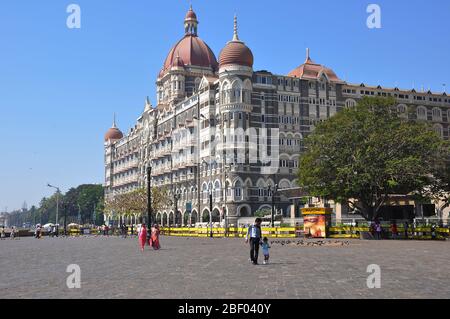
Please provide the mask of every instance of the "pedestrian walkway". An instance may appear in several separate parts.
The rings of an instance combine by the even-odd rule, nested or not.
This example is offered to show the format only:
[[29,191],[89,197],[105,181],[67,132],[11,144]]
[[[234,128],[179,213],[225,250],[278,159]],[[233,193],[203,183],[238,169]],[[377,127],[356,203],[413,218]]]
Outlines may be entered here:
[[[254,266],[248,262],[248,246],[243,239],[161,237],[162,250],[158,251],[148,250],[140,252],[136,239],[115,237],[81,237],[66,238],[44,238],[40,240],[25,238],[15,241],[0,241],[2,258],[0,276],[0,298],[208,298],[423,298],[448,298],[450,294],[450,265],[447,260],[450,255],[450,242],[412,241],[373,241],[343,240],[344,245],[337,245],[337,239],[328,245],[287,244],[275,239],[270,252],[270,264]],[[81,269],[81,289],[68,289],[66,285],[67,276],[66,269],[69,264],[78,264]],[[378,264],[381,269],[381,289],[367,289],[367,267],[371,264]]]

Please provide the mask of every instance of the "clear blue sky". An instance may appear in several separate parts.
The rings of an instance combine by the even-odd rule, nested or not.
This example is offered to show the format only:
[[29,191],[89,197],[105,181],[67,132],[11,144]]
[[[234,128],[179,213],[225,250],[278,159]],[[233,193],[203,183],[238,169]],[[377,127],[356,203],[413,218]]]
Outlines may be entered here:
[[[170,47],[183,36],[183,21],[190,1],[172,0],[159,1],[137,0],[46,0],[40,1],[0,0],[0,132],[1,140],[0,173],[0,210],[20,208],[25,200],[30,206],[53,192],[45,186],[48,181],[66,191],[69,187],[84,183],[103,183],[103,135],[111,125],[113,112],[117,112],[119,126],[124,131],[134,124],[144,106],[144,100],[147,95],[155,102],[155,78]],[[232,36],[234,12],[238,14],[240,38],[252,49],[255,57],[255,70],[266,69],[278,74],[286,74],[304,61],[305,47],[310,47],[313,60],[333,68],[340,77],[350,82],[409,88],[413,85],[441,92],[443,82],[450,86],[450,1],[400,0],[367,1],[357,0],[334,1],[272,0],[225,1],[193,0],[193,6],[200,20],[199,34],[218,56],[221,48]],[[66,28],[66,7],[72,3],[79,4],[82,11],[80,31]],[[382,29],[368,29],[366,8],[369,3],[378,3],[382,10]]]

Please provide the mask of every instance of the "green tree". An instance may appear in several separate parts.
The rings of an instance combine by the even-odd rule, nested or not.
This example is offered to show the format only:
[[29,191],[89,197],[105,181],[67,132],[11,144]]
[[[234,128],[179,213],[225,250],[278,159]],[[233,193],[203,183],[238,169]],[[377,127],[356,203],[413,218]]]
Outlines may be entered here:
[[376,219],[380,209],[386,202],[390,194],[408,194],[420,192],[431,184],[436,167],[442,165],[442,159],[448,157],[448,151],[443,140],[438,137],[427,124],[402,119],[396,111],[396,101],[390,98],[363,98],[356,107],[346,109],[318,125],[315,130],[306,140],[307,151],[300,157],[299,184],[313,196],[323,197],[343,203],[348,203],[353,209],[357,209],[365,219],[371,220]]
[[[48,198],[44,197],[40,202],[38,211],[38,215],[37,222],[43,224],[50,223],[55,223],[56,217],[57,198],[56,194],[53,194],[52,196]],[[57,217],[62,218],[61,214]]]
[[104,199],[104,189],[102,185],[94,184],[83,184],[75,188],[71,188],[62,198],[62,202],[64,202],[64,206],[67,210],[67,215],[69,220],[74,220],[78,215],[79,211],[81,211],[81,223],[93,222],[93,215],[94,209],[98,209],[97,208],[98,203],[103,203]]
[[79,195],[76,201],[77,204],[81,210],[81,215],[82,223],[92,222],[93,214],[94,210],[96,206],[99,201],[103,201],[104,195],[104,190],[102,185],[82,185],[78,187],[78,191]]
[[254,213],[254,217],[259,217],[261,218],[271,215],[271,209],[261,209],[263,210],[258,210]]
[[423,189],[418,195],[418,199],[431,199],[435,203],[437,216],[442,218],[444,209],[450,206],[450,158],[449,158],[440,165],[437,166],[433,175],[431,184]]

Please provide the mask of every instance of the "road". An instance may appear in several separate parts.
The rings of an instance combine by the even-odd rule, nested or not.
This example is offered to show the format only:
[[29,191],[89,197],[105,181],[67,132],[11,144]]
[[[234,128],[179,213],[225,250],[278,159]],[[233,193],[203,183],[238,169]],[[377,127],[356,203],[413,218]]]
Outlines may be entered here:
[[[272,243],[270,265],[253,265],[249,263],[248,246],[240,239],[183,238],[161,237],[162,247],[160,251],[147,250],[142,254],[138,248],[137,239],[110,237],[80,237],[76,238],[46,238],[42,239],[26,238],[0,241],[0,298],[173,298],[177,299],[214,298],[226,299],[231,298],[248,299],[289,298],[450,298],[450,242],[412,241],[331,241],[326,245],[319,246]],[[67,265],[78,264],[81,270],[81,289],[68,289],[66,282],[68,276]],[[369,289],[367,285],[367,267],[372,264],[379,265],[381,272],[381,288]]]

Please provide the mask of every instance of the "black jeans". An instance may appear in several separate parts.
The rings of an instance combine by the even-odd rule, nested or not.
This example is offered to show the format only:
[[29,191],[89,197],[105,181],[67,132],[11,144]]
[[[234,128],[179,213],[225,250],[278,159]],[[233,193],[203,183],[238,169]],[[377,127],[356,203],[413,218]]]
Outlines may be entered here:
[[260,242],[260,238],[250,238],[250,257],[252,261],[252,262],[257,263],[258,259],[259,249]]

